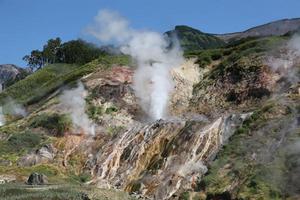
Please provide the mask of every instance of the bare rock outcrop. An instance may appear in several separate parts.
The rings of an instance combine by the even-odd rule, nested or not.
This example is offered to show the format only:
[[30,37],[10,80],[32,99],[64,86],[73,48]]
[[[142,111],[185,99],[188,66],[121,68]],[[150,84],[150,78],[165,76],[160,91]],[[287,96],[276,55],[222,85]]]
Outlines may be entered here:
[[51,144],[47,144],[33,152],[22,157],[18,160],[18,165],[21,166],[32,166],[40,163],[44,163],[48,162],[53,161],[57,151],[53,145]]
[[195,185],[195,181],[200,178],[207,170],[206,166],[209,161],[214,158],[216,154],[222,146],[239,126],[248,115],[231,115],[219,118],[210,123],[199,121],[187,121],[177,120],[165,121],[161,120],[145,125],[141,125],[130,129],[105,145],[101,149],[96,156],[96,164],[93,170],[94,178],[92,182],[97,184],[99,187],[110,188],[120,188],[132,193],[136,193],[147,197],[158,199],[168,199],[182,191],[192,189]]

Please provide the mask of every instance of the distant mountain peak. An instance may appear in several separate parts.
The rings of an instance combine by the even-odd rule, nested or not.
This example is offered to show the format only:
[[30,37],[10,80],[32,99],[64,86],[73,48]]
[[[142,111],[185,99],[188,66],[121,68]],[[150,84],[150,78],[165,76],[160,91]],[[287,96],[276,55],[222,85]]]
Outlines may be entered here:
[[14,80],[19,79],[26,76],[27,73],[28,75],[28,70],[24,69],[13,64],[4,64],[0,65],[0,83],[3,87],[4,88],[11,84]]

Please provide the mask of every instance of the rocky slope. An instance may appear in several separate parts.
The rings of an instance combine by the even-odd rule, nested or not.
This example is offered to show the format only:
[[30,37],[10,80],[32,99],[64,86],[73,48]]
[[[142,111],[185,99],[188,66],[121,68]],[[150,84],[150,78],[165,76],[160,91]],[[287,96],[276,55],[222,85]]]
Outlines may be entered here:
[[123,189],[129,192],[156,199],[165,199],[176,198],[182,191],[189,190],[193,190],[196,185],[196,181],[207,171],[206,164],[213,159],[217,152],[233,133],[236,127],[240,125],[248,115],[231,115],[222,117],[211,123],[201,121],[185,121],[179,120],[163,121],[159,121],[145,125],[136,126],[130,129],[103,147],[96,155],[96,164],[93,170],[95,178],[93,181],[100,187],[114,187]]
[[14,65],[10,64],[2,64],[4,65],[0,65],[0,84],[2,84],[2,87],[5,88],[12,84],[17,80],[23,79],[29,72],[26,71],[26,69],[23,69]]
[[300,20],[299,18],[295,18],[293,19],[284,19],[272,22],[252,28],[242,32],[231,33],[223,34],[215,34],[215,36],[227,42],[231,40],[237,40],[249,37],[257,37],[274,36],[278,36],[283,35],[289,32],[293,32],[298,31],[300,30]]

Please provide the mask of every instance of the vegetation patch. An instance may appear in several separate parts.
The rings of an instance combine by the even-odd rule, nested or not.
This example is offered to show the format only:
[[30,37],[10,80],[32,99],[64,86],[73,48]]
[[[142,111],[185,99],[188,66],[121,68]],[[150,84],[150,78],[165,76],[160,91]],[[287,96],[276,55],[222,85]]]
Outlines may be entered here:
[[[286,129],[285,124],[289,123],[291,113],[282,105],[269,102],[269,103],[253,112],[252,116],[243,122],[243,124],[230,139],[230,142],[224,146],[210,166],[208,172],[199,184],[199,189],[205,191],[207,195],[213,199],[227,192],[231,194],[232,198],[238,198],[246,199],[250,197],[257,199],[282,199],[283,190],[281,184],[277,184],[283,182],[286,176],[284,175],[286,159],[280,159],[280,153],[274,161],[272,153],[268,149],[267,145],[270,138],[280,140],[282,132]],[[272,124],[272,128],[269,128],[270,124]],[[229,187],[231,191],[227,191]]]
[[112,125],[107,128],[107,133],[112,136],[116,136],[118,134],[125,129],[124,128],[123,126],[116,126]]
[[198,64],[200,68],[204,68],[212,63],[212,61],[214,61],[221,60],[223,57],[223,49],[208,49],[210,50],[205,50],[193,51],[185,52],[185,57],[189,58],[192,57],[197,57],[196,64]]
[[177,26],[176,25],[175,30],[167,32],[165,33],[172,38],[175,34],[178,38],[181,46],[185,51],[199,50],[204,49],[218,48],[225,45],[225,42],[212,34],[204,33],[196,29],[186,26]]
[[42,113],[42,114],[35,116],[32,120],[31,118],[30,126],[33,128],[41,127],[47,129],[51,135],[58,136],[63,136],[65,132],[69,130],[72,126],[72,122],[69,116],[65,114],[51,113]]
[[104,110],[101,106],[97,106],[90,104],[89,103],[87,110],[87,114],[89,118],[95,121],[98,121],[103,114],[104,113],[103,109]]
[[0,191],[0,198],[4,200],[25,200],[29,199],[34,200],[39,200],[43,199],[52,200],[85,200],[89,199],[87,194],[83,191],[85,190],[77,187],[71,186],[66,186],[43,188],[36,188],[23,185],[11,184],[6,184],[1,186]]
[[14,133],[9,136],[7,140],[1,141],[0,142],[0,151],[2,156],[9,154],[13,154],[22,155],[22,154],[27,152],[32,149],[42,145],[47,139],[48,138],[44,135],[39,133],[35,133],[28,130],[22,133]]
[[111,114],[118,111],[118,108],[113,106],[106,108],[105,113],[107,114]]

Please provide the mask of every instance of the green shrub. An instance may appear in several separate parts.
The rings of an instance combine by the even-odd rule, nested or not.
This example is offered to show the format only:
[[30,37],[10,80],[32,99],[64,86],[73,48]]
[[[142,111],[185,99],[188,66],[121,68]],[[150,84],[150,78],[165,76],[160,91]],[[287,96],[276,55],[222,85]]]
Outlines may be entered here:
[[121,132],[121,131],[125,128],[121,126],[117,126],[111,125],[113,126],[109,126],[107,129],[108,134],[112,136],[114,136]]
[[103,108],[99,106],[91,105],[89,105],[87,111],[87,113],[88,117],[94,120],[99,120],[99,118],[103,113]]
[[72,178],[72,181],[83,183],[85,183],[91,180],[91,175],[88,173],[82,173],[78,175],[73,174],[69,176]]
[[179,199],[182,200],[189,200],[190,194],[189,196],[189,192],[184,192],[180,195]]
[[211,58],[211,59],[215,61],[216,60],[218,60],[222,58],[222,54],[221,51],[214,51],[213,53],[212,51]]
[[33,128],[41,127],[46,129],[53,135],[58,136],[62,136],[65,132],[71,128],[72,124],[71,120],[69,116],[65,114],[51,113],[44,113],[42,114],[37,116],[32,119],[30,123],[30,126]]
[[118,111],[118,108],[113,106],[111,107],[106,108],[105,112],[106,114],[110,114]]

